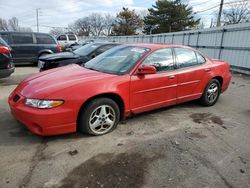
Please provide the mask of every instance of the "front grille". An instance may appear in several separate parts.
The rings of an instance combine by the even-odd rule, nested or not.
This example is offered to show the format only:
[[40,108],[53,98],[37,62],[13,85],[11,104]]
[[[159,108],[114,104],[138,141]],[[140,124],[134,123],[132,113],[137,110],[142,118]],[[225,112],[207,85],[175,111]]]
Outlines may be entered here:
[[20,96],[19,95],[15,95],[13,98],[13,101],[16,102],[20,99]]

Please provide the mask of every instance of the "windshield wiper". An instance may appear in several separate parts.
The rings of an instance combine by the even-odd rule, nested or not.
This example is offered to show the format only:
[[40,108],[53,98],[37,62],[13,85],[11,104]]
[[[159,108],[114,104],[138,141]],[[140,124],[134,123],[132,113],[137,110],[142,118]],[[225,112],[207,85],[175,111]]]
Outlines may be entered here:
[[101,72],[91,67],[88,67],[82,66],[87,69],[96,71]]

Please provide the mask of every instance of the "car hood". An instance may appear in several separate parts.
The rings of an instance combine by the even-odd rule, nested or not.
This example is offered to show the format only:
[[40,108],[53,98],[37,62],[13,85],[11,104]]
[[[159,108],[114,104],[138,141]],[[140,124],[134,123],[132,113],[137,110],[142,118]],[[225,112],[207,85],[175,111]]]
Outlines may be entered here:
[[74,86],[78,84],[84,84],[84,82],[88,83],[92,81],[101,80],[108,77],[114,77],[115,75],[108,74],[87,69],[84,68],[78,65],[73,64],[67,66],[54,69],[47,71],[42,72],[29,77],[20,83],[16,90],[19,93],[23,96],[28,98],[32,98],[43,99],[50,95],[56,93],[54,92],[59,92],[67,88]]
[[75,59],[80,57],[80,56],[71,52],[63,52],[59,53],[49,54],[45,56],[39,58],[39,60],[44,61],[52,61],[56,60],[71,59]]

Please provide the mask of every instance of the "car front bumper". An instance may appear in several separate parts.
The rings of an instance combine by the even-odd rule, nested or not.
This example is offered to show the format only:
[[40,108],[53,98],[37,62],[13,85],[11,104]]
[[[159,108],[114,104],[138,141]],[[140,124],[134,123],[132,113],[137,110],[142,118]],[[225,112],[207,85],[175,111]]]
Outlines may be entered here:
[[[61,107],[57,107],[52,109],[40,109],[34,108],[24,105],[25,97],[14,91],[10,96],[9,99],[9,104],[11,111],[12,115],[20,122],[26,126],[30,131],[36,134],[44,136],[56,135],[69,133],[76,132],[76,121],[72,121],[72,115],[73,117],[72,110],[70,109],[65,108]],[[15,102],[14,97],[19,96],[19,99]]]
[[2,78],[9,77],[13,72],[14,74],[15,69],[14,65],[13,67],[12,67],[8,69],[0,69],[0,78]]

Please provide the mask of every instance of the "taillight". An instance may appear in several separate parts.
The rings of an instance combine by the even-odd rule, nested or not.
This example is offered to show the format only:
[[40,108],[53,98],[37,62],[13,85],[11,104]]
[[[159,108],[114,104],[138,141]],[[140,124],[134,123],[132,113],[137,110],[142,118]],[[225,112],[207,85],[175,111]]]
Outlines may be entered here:
[[62,47],[59,45],[57,45],[57,48],[58,52],[62,52]]
[[9,54],[11,51],[8,47],[4,46],[0,46],[0,53],[7,54]]

